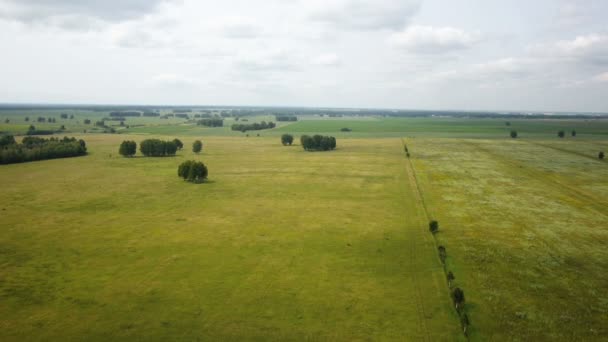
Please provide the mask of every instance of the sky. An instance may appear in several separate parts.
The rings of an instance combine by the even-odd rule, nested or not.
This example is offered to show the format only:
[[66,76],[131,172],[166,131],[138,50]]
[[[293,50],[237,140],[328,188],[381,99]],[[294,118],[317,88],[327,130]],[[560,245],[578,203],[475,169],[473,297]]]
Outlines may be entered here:
[[268,0],[262,1],[144,0],[0,0],[0,103],[280,106],[462,110],[608,112],[608,1],[604,0],[373,0]]

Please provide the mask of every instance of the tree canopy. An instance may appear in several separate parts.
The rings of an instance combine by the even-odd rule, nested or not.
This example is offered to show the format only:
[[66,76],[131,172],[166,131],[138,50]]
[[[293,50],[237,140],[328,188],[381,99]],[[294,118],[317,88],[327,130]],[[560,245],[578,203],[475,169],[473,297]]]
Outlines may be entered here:
[[288,134],[283,134],[281,137],[281,141],[284,146],[289,145],[291,146],[293,142],[294,138],[292,135]]
[[307,151],[325,151],[332,150],[336,148],[336,141],[335,137],[327,136],[315,135],[311,137],[307,135],[303,135],[300,139],[303,148]]
[[140,149],[141,153],[145,156],[157,157],[175,155],[177,147],[173,141],[164,141],[157,139],[146,139],[140,143]]
[[119,149],[119,154],[126,157],[130,157],[136,154],[137,149],[137,145],[135,141],[128,141],[128,140],[122,142]]
[[201,162],[196,161],[192,160],[187,160],[189,161],[185,161],[178,166],[178,176],[182,178],[186,181],[197,183],[203,182],[208,176],[208,170],[206,166]]
[[200,153],[202,151],[203,145],[201,141],[200,140],[196,140],[193,144],[193,152],[196,153]]

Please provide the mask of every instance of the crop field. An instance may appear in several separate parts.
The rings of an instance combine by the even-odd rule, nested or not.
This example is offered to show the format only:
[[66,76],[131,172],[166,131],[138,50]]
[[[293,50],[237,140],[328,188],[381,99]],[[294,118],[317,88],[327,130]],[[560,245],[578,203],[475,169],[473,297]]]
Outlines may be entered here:
[[[598,151],[608,152],[608,120],[569,120],[347,117],[341,118],[304,117],[296,123],[280,122],[276,129],[245,132],[230,131],[231,117],[219,128],[201,127],[182,119],[136,118],[134,127],[117,129],[117,134],[82,133],[83,118],[100,119],[108,113],[76,112],[75,120],[66,120],[66,135],[87,140],[88,156],[0,166],[0,340],[253,340],[374,341],[603,340],[608,334],[608,161],[598,159]],[[147,138],[182,139],[185,147],[172,158],[120,157],[118,147],[123,140],[140,141]],[[194,185],[177,178],[177,165],[189,159],[203,161],[209,169],[209,181]],[[337,150],[306,153],[299,144],[299,135],[316,133],[337,136]],[[454,285],[464,290],[466,311],[471,323],[464,337],[446,279],[447,270],[455,275]],[[11,132],[24,125],[18,113],[1,113],[0,131]],[[282,146],[279,138],[282,133],[295,134],[295,146]],[[205,143],[201,155],[190,151],[195,138]],[[270,114],[247,117],[249,122],[272,121]],[[431,234],[427,225],[432,218],[439,222],[439,232]],[[447,249],[445,266],[438,255],[439,244]],[[518,139],[507,138],[511,129],[519,131]],[[557,130],[565,130],[566,138],[557,138]],[[410,158],[403,151],[406,143]]]

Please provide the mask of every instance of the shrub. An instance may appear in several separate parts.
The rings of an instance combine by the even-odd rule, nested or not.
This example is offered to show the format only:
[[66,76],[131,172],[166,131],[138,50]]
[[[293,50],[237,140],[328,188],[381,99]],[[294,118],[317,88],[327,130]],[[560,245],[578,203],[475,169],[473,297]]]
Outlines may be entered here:
[[64,113],[62,113],[61,115],[60,113],[60,118],[63,119],[68,119],[68,114]]
[[200,153],[202,151],[203,145],[201,141],[200,140],[196,140],[193,144],[193,152],[196,153]]
[[25,117],[25,122],[29,122],[29,117]]
[[438,221],[434,220],[433,220],[429,222],[429,229],[433,234],[439,231],[439,226]]
[[445,264],[445,261],[447,257],[447,253],[445,247],[443,246],[439,246],[438,249],[440,259],[443,264]]
[[2,135],[4,136],[0,136],[0,147],[3,147],[15,144],[17,143],[12,135]]
[[341,128],[341,130],[339,131],[346,132],[350,132],[353,130],[349,128],[344,127],[346,128]]
[[455,279],[455,277],[452,271],[450,271],[447,273],[447,277],[448,285],[451,289],[452,283]]
[[561,130],[559,131],[558,132],[558,137],[560,138],[564,138],[565,136],[565,131]]
[[173,141],[164,141],[157,139],[146,139],[140,143],[140,149],[141,153],[145,156],[158,157],[170,155],[176,155],[177,147]]
[[84,122],[84,124],[88,125],[91,124],[91,120],[89,119],[85,119]]
[[577,132],[574,130],[571,131],[571,136],[574,137],[576,136]]
[[283,134],[281,137],[281,142],[284,146],[289,145],[291,146],[293,142],[293,136],[289,134]]
[[203,182],[207,178],[208,174],[208,170],[206,166],[201,162],[191,160],[181,163],[178,167],[178,176],[182,178],[186,181],[197,183]]
[[123,141],[120,146],[119,150],[119,154],[126,157],[130,157],[136,154],[137,149],[137,145],[135,141]]
[[603,160],[605,156],[604,153],[605,152],[599,152],[598,157],[598,159]]
[[511,139],[512,138],[517,138],[518,134],[517,131],[513,130],[510,132]]

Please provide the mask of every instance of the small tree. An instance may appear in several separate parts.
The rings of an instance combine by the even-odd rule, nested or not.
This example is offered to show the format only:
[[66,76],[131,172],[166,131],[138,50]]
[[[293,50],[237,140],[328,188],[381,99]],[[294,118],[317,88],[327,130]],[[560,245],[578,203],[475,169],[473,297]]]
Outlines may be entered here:
[[505,122],[506,127],[507,126],[511,126],[511,124],[508,120],[507,122]]
[[25,122],[29,122],[29,117],[25,117]]
[[449,271],[447,275],[447,279],[449,288],[453,287],[452,286],[452,283],[455,279],[455,277],[452,271]]
[[437,232],[439,228],[439,226],[438,222],[439,221],[433,220],[429,222],[429,229],[433,234]]
[[177,147],[178,150],[181,150],[183,147],[183,142],[180,140],[176,138],[173,141]]
[[511,138],[517,138],[518,134],[517,131],[513,130],[511,130],[510,134]]
[[7,123],[7,124],[11,121],[8,119],[9,118],[5,119],[5,123]]
[[137,149],[137,145],[135,141],[123,141],[120,146],[119,150],[119,154],[125,157],[131,157],[136,154]]
[[288,145],[291,146],[293,142],[294,139],[292,135],[288,134],[283,134],[281,137],[281,142],[284,146]]
[[65,130],[65,128],[66,130],[65,125],[61,125],[60,130]]
[[560,138],[564,138],[565,136],[565,132],[563,130],[559,130],[561,131],[558,131],[558,137]]
[[598,159],[603,160],[605,155],[604,156],[604,152],[599,152],[598,157]]
[[575,137],[577,133],[575,132],[577,131],[573,130],[571,132],[571,136],[574,137]]
[[456,308],[458,310],[461,308],[465,301],[464,291],[457,287],[452,292],[452,298]]
[[87,125],[91,124],[91,120],[90,119],[86,119],[82,122],[85,122],[83,123]]
[[203,145],[201,141],[200,140],[196,140],[193,144],[193,152],[196,153],[200,153],[202,151]]
[[445,247],[443,246],[439,246],[438,249],[439,256],[442,263],[445,264],[445,261],[447,257],[447,253]]
[[467,336],[467,329],[470,324],[470,322],[467,314],[466,313],[462,313],[460,316],[461,327],[462,327],[464,335]]

